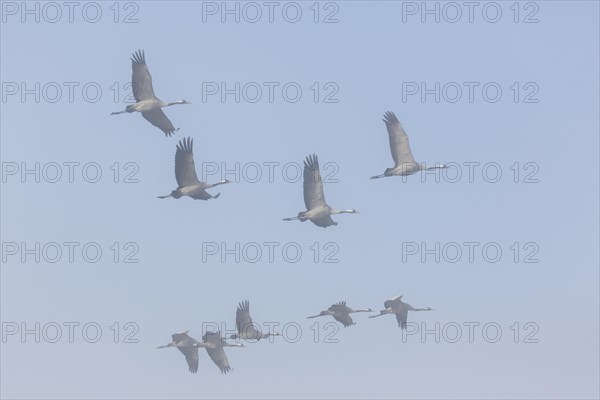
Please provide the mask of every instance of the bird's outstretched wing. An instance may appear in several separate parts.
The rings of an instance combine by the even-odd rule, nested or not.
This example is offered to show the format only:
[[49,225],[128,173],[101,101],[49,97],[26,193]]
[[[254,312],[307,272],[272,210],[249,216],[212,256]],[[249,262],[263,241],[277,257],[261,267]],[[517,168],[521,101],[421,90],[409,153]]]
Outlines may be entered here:
[[334,315],[334,319],[339,322],[345,327],[348,327],[354,324],[353,320],[352,319],[349,314],[345,313],[346,314],[338,314]]
[[[314,154],[308,156],[304,162],[303,183],[304,202],[307,209],[308,210],[318,207],[322,207],[326,205],[323,188],[322,180],[320,175],[318,159],[316,155]],[[329,226],[327,225],[322,225],[316,224],[319,226]]]
[[409,144],[409,140],[407,135],[401,125],[399,121],[393,112],[388,111],[384,115],[383,121],[385,122],[389,137],[389,141],[391,153],[396,166],[397,166],[403,163],[415,163]]
[[181,353],[183,353],[186,359],[190,372],[195,373],[197,372],[198,368],[199,359],[198,354],[198,347],[178,347]]
[[327,228],[325,227],[332,226],[336,226],[338,223],[334,221],[331,217],[332,216],[325,216],[327,217],[323,217],[316,219],[311,219],[311,223],[312,222],[317,226]]
[[386,308],[387,309],[392,307],[396,302],[401,301],[400,299],[401,299],[403,295],[399,295],[385,301],[384,304],[384,308]]
[[245,300],[238,305],[236,312],[236,321],[237,331],[241,334],[244,330],[247,332],[254,329],[252,324],[254,324],[250,315],[249,305],[249,301]]
[[223,341],[221,337],[219,332],[207,332],[203,337],[203,341],[208,344],[206,350],[208,354],[211,359],[218,367],[222,373],[228,373],[231,369],[226,355],[223,348]]
[[193,139],[189,137],[181,140],[178,142],[175,158],[175,174],[177,183],[179,188],[186,186],[197,184],[199,183],[196,173],[193,155]]
[[177,333],[171,335],[172,339],[173,342],[176,343],[182,342],[182,341],[191,339],[191,338],[188,334],[189,331],[185,331]]
[[340,312],[349,313],[347,312],[351,311],[349,307],[347,307],[346,302],[347,301],[340,301],[340,302],[333,304],[329,309],[330,311],[334,311],[338,310]]
[[396,317],[398,324],[398,325],[402,330],[406,329],[407,323],[408,309],[404,307],[401,308],[401,309],[396,312]]
[[223,347],[211,348],[206,347],[206,350],[212,361],[217,365],[221,372],[225,374],[230,372],[231,368],[228,361],[227,357],[224,351]]
[[152,79],[145,60],[145,55],[143,50],[139,50],[134,52],[131,59],[132,61],[132,89],[135,100],[138,102],[142,100],[150,99],[155,97],[152,85]]
[[350,310],[346,305],[346,301],[341,301],[330,306],[329,311],[332,312],[335,320],[341,323],[346,327],[353,325],[354,323],[348,312]]
[[175,128],[171,122],[161,109],[157,108],[149,111],[143,111],[142,114],[143,118],[150,122],[153,125],[157,127],[165,133],[165,135],[169,137],[177,131],[178,131],[178,128]]

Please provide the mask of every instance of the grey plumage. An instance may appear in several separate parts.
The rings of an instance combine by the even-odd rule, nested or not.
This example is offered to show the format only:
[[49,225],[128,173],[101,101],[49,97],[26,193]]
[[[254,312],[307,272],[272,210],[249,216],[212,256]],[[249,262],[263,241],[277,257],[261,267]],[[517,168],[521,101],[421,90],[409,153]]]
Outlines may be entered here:
[[385,301],[384,304],[385,309],[381,311],[378,315],[371,316],[368,318],[373,318],[388,314],[395,314],[397,321],[398,325],[402,330],[406,329],[407,323],[408,311],[432,311],[433,309],[429,307],[423,308],[414,308],[409,304],[401,301],[402,295],[399,295]]
[[332,220],[331,215],[346,213],[358,213],[355,209],[343,210],[337,210],[331,207],[326,203],[324,193],[322,180],[320,175],[318,157],[314,154],[308,156],[304,162],[303,183],[303,190],[304,202],[307,210],[299,213],[296,217],[285,218],[284,221],[299,220],[302,222],[309,220],[317,226],[322,227],[334,226],[338,223]]
[[236,310],[236,328],[238,333],[230,336],[231,339],[259,340],[268,338],[270,336],[279,336],[279,333],[269,333],[271,332],[264,333],[256,329],[250,314],[249,300],[245,300],[240,302]]
[[178,186],[171,194],[157,197],[162,199],[172,197],[178,199],[183,196],[188,196],[194,199],[206,200],[219,197],[220,193],[213,196],[205,190],[222,184],[231,183],[227,180],[222,180],[216,183],[210,184],[205,182],[199,181],[196,172],[193,151],[193,140],[189,137],[180,140],[177,146],[175,158],[175,175]]
[[183,100],[167,103],[157,98],[154,93],[151,76],[145,58],[145,53],[141,50],[134,52],[131,59],[132,63],[132,90],[136,103],[128,105],[125,110],[111,113],[113,115],[124,113],[141,112],[143,118],[164,132],[166,136],[170,136],[174,133],[180,129],[175,128],[171,122],[162,110],[162,108],[178,104],[191,104],[187,101]]
[[243,344],[232,344],[228,343],[220,336],[220,332],[212,332],[208,331],[203,336],[203,342],[200,344],[196,344],[196,346],[205,348],[210,358],[217,366],[223,374],[226,374],[232,370],[224,350],[224,347],[243,347]]
[[375,179],[392,176],[405,176],[413,174],[421,170],[429,170],[439,168],[447,168],[442,164],[438,164],[434,166],[427,166],[426,164],[416,162],[412,154],[409,143],[409,139],[398,119],[393,112],[388,111],[384,115],[384,121],[387,129],[390,149],[395,166],[385,170],[384,174],[373,176],[369,179]]
[[172,342],[168,344],[163,346],[159,346],[158,349],[166,348],[171,347],[176,347],[184,355],[190,371],[192,373],[196,373],[198,369],[198,363],[199,359],[198,354],[198,348],[196,345],[200,342],[193,338],[188,335],[189,330],[184,332],[176,333],[172,335]]
[[369,308],[363,309],[353,309],[347,306],[346,301],[342,301],[332,305],[326,310],[321,312],[320,314],[307,317],[308,318],[314,318],[322,316],[326,316],[330,315],[337,321],[341,323],[344,327],[348,327],[355,324],[352,319],[350,315],[351,313],[364,312],[372,312],[373,310]]

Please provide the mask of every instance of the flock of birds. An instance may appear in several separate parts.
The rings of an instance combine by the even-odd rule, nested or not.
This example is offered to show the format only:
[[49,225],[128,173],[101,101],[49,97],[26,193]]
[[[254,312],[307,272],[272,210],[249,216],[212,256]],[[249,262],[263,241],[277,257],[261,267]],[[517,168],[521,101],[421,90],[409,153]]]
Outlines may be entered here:
[[[139,50],[132,55],[132,82],[133,94],[136,102],[127,106],[125,110],[111,113],[113,115],[125,113],[140,112],[145,119],[165,133],[168,138],[180,129],[175,128],[161,108],[179,104],[190,104],[186,99],[168,103],[157,98],[153,89],[152,80],[143,51]],[[295,217],[285,218],[284,221],[298,220],[302,222],[309,220],[318,227],[325,227],[338,225],[330,216],[337,214],[359,212],[353,209],[338,210],[326,204],[317,155],[308,155],[304,162],[303,181],[303,191],[306,210],[298,213]],[[178,199],[184,196],[204,200],[218,198],[220,194],[212,195],[205,190],[231,182],[224,180],[214,183],[201,182],[197,177],[193,154],[193,139],[188,137],[178,141],[175,157],[175,173],[177,188],[167,195],[157,197],[162,199],[171,197]],[[212,361],[218,366],[222,373],[228,373],[231,369],[223,347],[245,347],[240,343],[228,343],[218,331],[208,331],[202,337],[202,342],[192,338],[187,331],[172,334],[172,342],[158,348],[176,347],[185,356],[190,372],[197,373],[199,359],[198,348],[205,348]],[[385,170],[383,174],[374,176],[369,179],[416,174],[419,171],[448,167],[443,164],[429,165],[416,162],[410,149],[408,137],[394,113],[386,112],[383,120],[386,125],[394,166]],[[258,340],[281,335],[278,333],[263,333],[256,329],[250,315],[249,302],[246,300],[238,305],[236,313],[236,328],[238,333],[230,336],[230,339]],[[430,311],[432,308],[415,308],[401,300],[402,294],[384,301],[384,309],[379,314],[368,317],[373,318],[388,314],[395,314],[400,329],[406,329],[408,311]],[[345,327],[355,325],[350,314],[361,312],[373,312],[371,308],[361,309],[352,309],[344,301],[331,305],[328,309],[307,318],[331,316]]]
[[[157,348],[159,349],[176,347],[185,357],[190,372],[197,373],[199,361],[198,348],[205,348],[210,358],[224,374],[229,373],[231,368],[223,347],[246,347],[241,343],[228,343],[219,331],[207,331],[202,337],[201,342],[188,335],[189,331],[172,334],[172,342]],[[236,329],[238,333],[230,335],[229,339],[252,341],[258,341],[273,336],[282,336],[276,332],[269,332],[265,333],[257,329],[250,315],[249,300],[239,303],[236,312]],[[388,314],[395,314],[398,325],[402,330],[406,328],[409,311],[432,311],[431,307],[421,308],[414,308],[410,304],[402,302],[402,294],[384,301],[384,308],[379,314],[368,317],[373,318]],[[307,318],[315,318],[323,316],[331,316],[345,327],[349,327],[356,324],[349,314],[363,312],[374,312],[371,308],[359,309],[350,308],[344,300],[332,305],[328,309]]]

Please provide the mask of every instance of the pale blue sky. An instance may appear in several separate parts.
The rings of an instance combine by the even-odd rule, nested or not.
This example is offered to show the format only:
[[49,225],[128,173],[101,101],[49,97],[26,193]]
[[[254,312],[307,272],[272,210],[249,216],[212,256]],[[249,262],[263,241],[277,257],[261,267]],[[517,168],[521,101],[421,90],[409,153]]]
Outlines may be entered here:
[[[103,17],[95,24],[86,22],[76,10],[74,22],[40,23],[7,14],[1,26],[1,76],[3,95],[11,83],[97,83],[104,91],[97,103],[86,102],[77,88],[72,104],[65,95],[55,103],[11,95],[2,100],[1,155],[3,163],[97,162],[103,169],[102,179],[93,185],[76,176],[74,183],[20,182],[20,177],[8,176],[1,193],[2,243],[97,242],[103,248],[103,260],[49,263],[21,262],[19,256],[8,256],[1,270],[2,323],[96,323],[104,329],[101,341],[87,344],[80,335],[54,343],[9,336],[2,345],[1,394],[7,398],[591,398],[599,397],[598,181],[599,37],[597,2],[537,2],[536,24],[513,23],[512,2],[501,2],[502,18],[495,24],[486,22],[476,10],[474,23],[421,22],[417,15],[402,20],[402,2],[338,2],[337,24],[313,23],[312,2],[301,3],[303,18],[293,25],[276,14],[274,23],[222,23],[213,15],[202,23],[202,2],[137,2],[136,24],[113,23],[112,3],[102,3]],[[339,183],[325,183],[326,200],[336,208],[357,208],[361,214],[336,216],[339,226],[323,229],[307,223],[280,221],[303,210],[302,183],[248,181],[220,187],[221,198],[207,202],[155,198],[174,189],[173,160],[177,140],[192,135],[196,163],[301,162],[309,152],[337,165]],[[305,318],[342,299],[354,307],[382,308],[384,300],[400,293],[414,307],[434,307],[434,312],[409,314],[409,320],[433,327],[435,323],[494,322],[503,328],[502,340],[492,345],[476,334],[474,343],[410,339],[405,343],[392,315],[371,320],[357,313],[356,326],[338,331],[336,344],[313,343],[311,325],[316,321]],[[255,321],[296,322],[304,333],[299,343],[259,343],[226,351],[234,371],[223,377],[201,349],[198,375],[188,373],[184,358],[175,349],[154,350],[175,332],[188,329],[199,339],[203,322],[225,322],[233,328],[236,304],[248,298]],[[503,178],[493,185],[477,175],[473,183],[421,182],[421,176],[367,180],[392,165],[382,114],[393,110],[407,131],[415,158],[422,162],[499,163]],[[165,110],[180,132],[168,139],[139,115],[108,115],[126,105],[114,101],[110,86],[130,81],[132,51],[144,48],[157,95],[166,102],[183,98],[193,103]],[[291,104],[278,97],[272,102],[202,101],[202,82],[296,82],[305,90],[301,101]],[[305,253],[300,263],[288,263],[278,254],[274,263],[221,262],[217,256],[202,264],[202,243],[298,243]],[[496,242],[505,252],[501,261],[421,262],[417,255],[402,263],[402,243]],[[402,102],[402,83],[497,82],[503,90],[502,100],[489,104],[478,93],[474,102],[420,101],[417,95]],[[113,343],[110,325],[132,321],[139,326],[138,343]],[[110,247],[112,243],[138,243],[137,264],[113,263]],[[337,103],[313,103],[309,87],[315,82],[338,84]],[[536,242],[538,263],[515,263],[508,247],[513,243]],[[137,163],[139,183],[112,183],[111,164]],[[336,242],[338,264],[312,261],[309,245]],[[538,183],[512,183],[511,164],[536,163]],[[509,326],[535,322],[539,343],[514,343]],[[513,102],[510,85],[535,82],[539,103]]]

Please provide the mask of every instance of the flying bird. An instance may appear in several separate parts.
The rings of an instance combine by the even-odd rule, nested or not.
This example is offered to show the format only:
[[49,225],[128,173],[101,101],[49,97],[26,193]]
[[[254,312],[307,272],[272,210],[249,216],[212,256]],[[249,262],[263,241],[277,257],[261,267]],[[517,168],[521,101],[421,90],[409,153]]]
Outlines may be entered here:
[[386,168],[385,172],[380,175],[373,176],[369,179],[375,179],[393,176],[407,176],[415,173],[421,170],[431,170],[439,168],[448,168],[443,164],[437,164],[434,166],[429,166],[424,163],[417,163],[413,157],[410,147],[408,137],[394,113],[389,111],[384,114],[384,121],[387,128],[391,153],[395,164],[393,168]]
[[208,331],[203,336],[203,343],[196,343],[195,346],[200,347],[204,347],[211,359],[217,366],[224,375],[232,370],[229,363],[226,355],[224,351],[224,347],[244,347],[244,344],[231,344],[226,342],[220,335],[219,331],[214,332]]
[[331,219],[331,215],[346,213],[358,213],[355,209],[341,210],[337,210],[327,205],[324,195],[323,184],[320,174],[317,156],[313,154],[308,156],[304,162],[303,183],[304,202],[307,210],[299,213],[296,217],[285,218],[284,221],[299,220],[302,222],[309,220],[319,227],[326,227],[339,224]]
[[265,339],[271,336],[280,336],[280,333],[263,333],[255,328],[250,314],[249,305],[249,300],[244,301],[239,303],[236,312],[236,326],[238,333],[230,336],[231,339],[237,339],[256,340]]
[[344,327],[348,327],[355,324],[349,314],[353,313],[362,312],[373,312],[373,310],[369,308],[363,309],[353,309],[347,306],[346,301],[342,301],[332,305],[326,310],[321,312],[317,315],[306,317],[309,318],[314,318],[322,316],[326,316],[330,315],[334,317],[335,320],[343,324]]
[[166,345],[160,346],[156,349],[161,349],[165,348],[174,347],[178,348],[180,352],[184,355],[190,371],[192,373],[196,373],[198,369],[198,348],[196,345],[200,343],[195,339],[188,335],[189,330],[183,332],[172,334],[172,342]]
[[384,310],[380,311],[378,315],[371,316],[368,318],[373,318],[388,314],[395,314],[399,327],[403,330],[406,328],[407,322],[408,311],[432,311],[433,309],[429,307],[423,308],[415,308],[408,304],[401,301],[402,296],[404,295],[400,295],[387,300],[384,303]]
[[196,174],[193,152],[193,140],[189,137],[181,140],[178,142],[175,158],[175,175],[178,187],[169,194],[164,196],[157,196],[162,199],[172,197],[178,199],[183,196],[188,196],[194,199],[206,200],[219,197],[220,193],[213,196],[206,191],[206,189],[231,182],[227,180],[222,180],[216,183],[211,184],[199,181]]
[[166,136],[170,136],[174,133],[180,129],[175,128],[171,122],[162,110],[162,108],[178,104],[191,104],[187,101],[183,100],[167,103],[159,99],[155,96],[152,84],[152,79],[146,63],[144,51],[140,50],[133,53],[132,59],[132,90],[136,103],[128,105],[125,110],[111,113],[113,115],[124,113],[141,112],[144,119],[164,132]]

